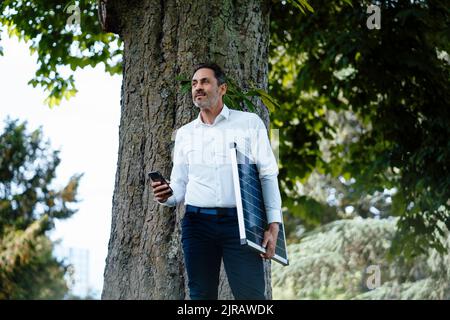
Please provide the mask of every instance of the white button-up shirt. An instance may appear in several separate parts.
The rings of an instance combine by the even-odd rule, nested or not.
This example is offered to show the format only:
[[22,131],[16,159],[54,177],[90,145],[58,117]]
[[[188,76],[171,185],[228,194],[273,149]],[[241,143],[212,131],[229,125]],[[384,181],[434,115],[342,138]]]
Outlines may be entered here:
[[199,114],[198,118],[177,130],[173,158],[173,166],[170,181],[170,185],[173,190],[173,195],[162,205],[173,206],[179,203],[208,208],[215,207],[236,207],[236,203],[232,173],[230,151],[230,143],[236,143],[238,150],[248,156],[257,166],[259,172],[268,222],[282,222],[280,193],[277,180],[278,168],[268,137],[266,128],[259,116],[253,113],[231,110],[225,104],[222,110],[211,125],[203,123]]

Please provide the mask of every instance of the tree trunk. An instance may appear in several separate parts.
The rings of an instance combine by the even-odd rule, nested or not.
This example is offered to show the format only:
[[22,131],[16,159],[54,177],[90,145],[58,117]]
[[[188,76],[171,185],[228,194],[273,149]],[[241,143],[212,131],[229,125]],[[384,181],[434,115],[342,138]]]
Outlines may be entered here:
[[[103,299],[183,299],[188,297],[180,237],[180,220],[184,212],[182,204],[175,209],[162,207],[154,201],[146,173],[152,170],[159,170],[168,178],[172,167],[171,153],[173,145],[174,130],[191,121],[197,116],[199,111],[192,103],[190,93],[182,94],[176,76],[183,75],[190,79],[194,64],[206,61],[215,61],[244,88],[251,85],[266,89],[268,72],[269,4],[261,0],[195,1],[136,1],[104,0],[99,3],[99,15],[105,30],[119,33],[124,43],[123,76],[119,138],[119,151],[112,211],[112,224],[104,277]],[[221,276],[219,298],[228,300],[232,295],[225,277]],[[270,265],[266,265],[267,295],[271,299],[270,278]],[[268,111],[259,103],[259,114],[268,125]]]

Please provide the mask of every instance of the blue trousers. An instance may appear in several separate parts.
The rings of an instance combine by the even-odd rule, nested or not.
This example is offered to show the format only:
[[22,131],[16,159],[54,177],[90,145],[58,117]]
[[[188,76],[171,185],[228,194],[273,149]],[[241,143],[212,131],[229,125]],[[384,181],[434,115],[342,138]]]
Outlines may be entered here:
[[182,221],[182,242],[190,292],[190,299],[195,300],[217,300],[220,268],[222,257],[230,286],[235,299],[251,299],[265,300],[265,282],[263,260],[258,253],[240,244],[237,216],[226,216],[187,212]]

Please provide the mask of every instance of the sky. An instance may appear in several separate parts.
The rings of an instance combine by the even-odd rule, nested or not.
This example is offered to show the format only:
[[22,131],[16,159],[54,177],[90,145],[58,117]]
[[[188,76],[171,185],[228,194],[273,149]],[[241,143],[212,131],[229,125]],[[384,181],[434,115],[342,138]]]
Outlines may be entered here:
[[77,204],[78,212],[65,221],[56,223],[56,228],[50,235],[53,240],[60,240],[62,248],[89,249],[89,266],[88,279],[89,285],[96,297],[100,295],[103,284],[103,274],[110,232],[112,200],[117,160],[120,107],[121,76],[111,76],[104,71],[104,65],[99,65],[95,68],[88,67],[75,73],[75,82],[78,92],[76,96],[51,109],[43,103],[47,95],[40,86],[35,88],[27,84],[37,69],[36,56],[31,56],[26,44],[15,39],[9,39],[5,32],[0,37],[4,53],[0,58],[0,127],[2,132],[6,117],[27,121],[28,132],[42,126],[44,138],[49,140],[53,150],[60,150],[61,161],[56,173],[55,186],[60,188],[66,185],[72,175],[79,173],[84,173],[79,186],[78,197],[81,201]]

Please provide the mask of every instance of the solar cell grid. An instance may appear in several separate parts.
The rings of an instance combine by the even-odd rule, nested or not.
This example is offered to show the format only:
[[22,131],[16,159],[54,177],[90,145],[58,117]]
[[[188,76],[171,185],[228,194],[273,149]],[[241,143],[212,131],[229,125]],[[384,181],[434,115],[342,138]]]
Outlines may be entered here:
[[[246,245],[262,253],[266,251],[261,245],[268,223],[264,203],[260,179],[256,164],[250,162],[249,158],[236,149],[236,145],[232,145],[230,150],[231,154],[231,160],[233,171],[233,179],[237,206],[239,225],[239,229],[241,244]],[[272,259],[284,265],[288,264],[284,226],[280,224],[276,248],[275,255]]]

